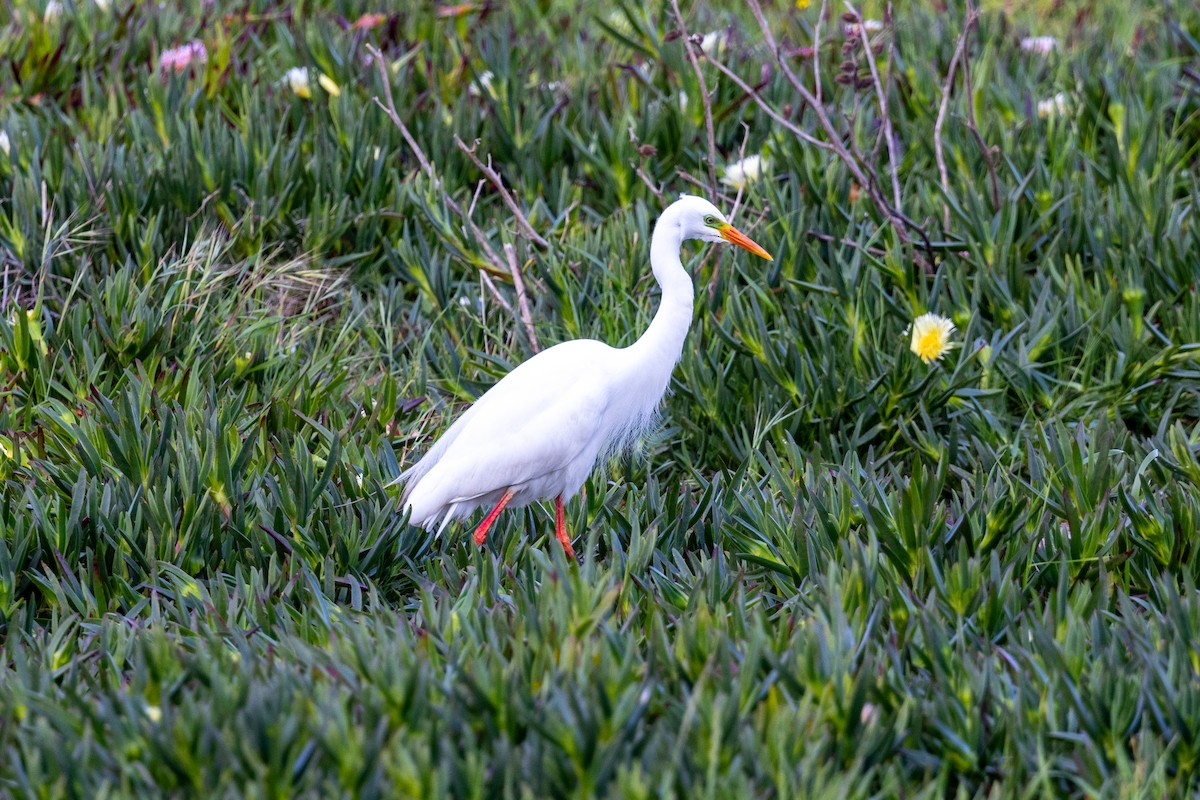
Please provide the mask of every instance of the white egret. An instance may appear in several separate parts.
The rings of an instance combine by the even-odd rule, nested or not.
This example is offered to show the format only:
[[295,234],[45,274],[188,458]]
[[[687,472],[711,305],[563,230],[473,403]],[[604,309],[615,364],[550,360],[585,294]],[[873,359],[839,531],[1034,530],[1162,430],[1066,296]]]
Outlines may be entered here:
[[482,545],[492,524],[506,506],[519,507],[554,496],[556,504],[556,536],[569,557],[575,555],[565,528],[563,501],[575,496],[601,456],[621,452],[650,423],[664,395],[693,317],[693,283],[679,256],[684,239],[732,243],[771,261],[771,255],[732,226],[715,206],[702,198],[685,195],[666,209],[656,223],[650,245],[650,263],[662,293],[660,305],[649,327],[634,344],[621,349],[593,340],[572,340],[553,346],[519,365],[476,401],[397,482],[406,483],[401,500],[413,523],[433,531],[484,506],[492,509],[474,533],[476,543]]

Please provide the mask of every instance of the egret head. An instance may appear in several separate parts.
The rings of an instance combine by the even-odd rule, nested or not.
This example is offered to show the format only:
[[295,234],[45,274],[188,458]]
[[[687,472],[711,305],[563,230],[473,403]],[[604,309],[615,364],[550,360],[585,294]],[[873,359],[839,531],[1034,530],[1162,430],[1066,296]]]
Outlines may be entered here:
[[678,212],[676,216],[680,227],[683,239],[698,239],[704,241],[718,243],[726,242],[735,244],[754,254],[769,260],[774,260],[764,249],[730,224],[721,211],[710,202],[702,198],[689,195],[684,195],[670,207]]

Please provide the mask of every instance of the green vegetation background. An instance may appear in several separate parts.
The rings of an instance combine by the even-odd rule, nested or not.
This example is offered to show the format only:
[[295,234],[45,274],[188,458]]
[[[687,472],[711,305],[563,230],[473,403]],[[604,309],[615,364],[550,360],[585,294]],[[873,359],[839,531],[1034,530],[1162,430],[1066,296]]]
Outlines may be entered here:
[[[955,3],[906,4],[881,34],[905,212],[928,231],[930,246],[900,243],[837,159],[790,136],[704,58],[719,165],[765,152],[764,177],[746,186],[737,221],[777,256],[773,265],[709,247],[688,250],[699,288],[695,324],[664,408],[664,426],[640,454],[595,477],[568,510],[582,563],[564,561],[544,507],[505,516],[482,551],[456,525],[440,540],[405,524],[388,483],[465,405],[532,350],[507,273],[497,270],[442,195],[471,212],[491,249],[513,244],[526,276],[535,334],[543,345],[584,335],[629,344],[656,306],[646,247],[655,215],[680,190],[709,194],[704,103],[668,4],[521,2],[390,10],[354,1],[157,3],[7,0],[0,15],[0,529],[0,795],[16,797],[1179,797],[1195,791],[1200,748],[1200,461],[1200,301],[1197,297],[1200,14],[1190,3],[988,3],[970,42],[970,96],[996,175],[970,128],[960,72],[943,129],[948,192],[935,166],[935,120],[964,15]],[[837,6],[821,26],[825,107],[892,189],[863,50],[846,44]],[[805,130],[816,131],[746,11],[684,6],[690,31],[727,33],[717,56]],[[769,22],[808,86],[818,3],[768,5]],[[932,367],[908,353],[905,328],[925,310],[954,318],[958,348]],[[431,181],[373,99],[383,89],[366,45],[383,49],[399,109],[441,180]],[[455,134],[490,157],[548,248],[521,239],[511,212],[454,143]],[[159,72],[160,53],[193,39],[206,45],[207,62],[174,75]],[[294,66],[311,71],[307,100],[282,78]],[[1048,55],[1021,50],[1024,35],[1059,37]]]

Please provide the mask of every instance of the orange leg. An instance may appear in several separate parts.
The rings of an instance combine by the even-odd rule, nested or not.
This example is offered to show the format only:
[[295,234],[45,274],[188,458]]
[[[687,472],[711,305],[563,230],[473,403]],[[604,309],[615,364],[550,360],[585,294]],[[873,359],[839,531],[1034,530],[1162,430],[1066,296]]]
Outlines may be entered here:
[[564,507],[561,493],[556,499],[556,537],[561,544],[565,552],[568,557],[574,559],[575,555],[573,549],[570,538],[566,532]]
[[482,546],[485,542],[488,531],[500,513],[511,500],[514,496],[511,489],[505,491],[496,505],[476,530],[474,536],[476,544]]

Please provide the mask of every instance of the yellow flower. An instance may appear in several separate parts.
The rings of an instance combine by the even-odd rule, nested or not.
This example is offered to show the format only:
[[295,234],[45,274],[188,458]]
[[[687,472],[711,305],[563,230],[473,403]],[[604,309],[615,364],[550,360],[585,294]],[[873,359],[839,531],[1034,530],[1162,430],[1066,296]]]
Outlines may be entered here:
[[324,73],[321,73],[318,80],[321,87],[331,96],[336,97],[341,94],[341,90],[339,86],[334,80]]
[[796,8],[802,10],[806,9],[811,5],[811,0],[796,0]]
[[949,319],[933,313],[926,313],[916,318],[911,326],[912,334],[910,349],[927,364],[940,360],[953,346],[949,339],[955,328],[954,323]]

